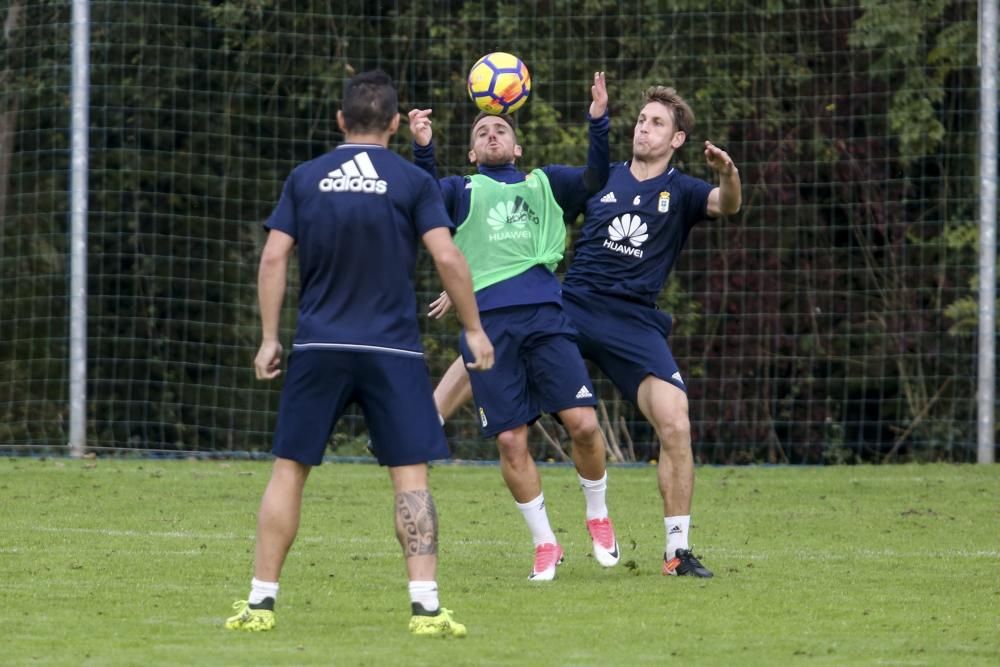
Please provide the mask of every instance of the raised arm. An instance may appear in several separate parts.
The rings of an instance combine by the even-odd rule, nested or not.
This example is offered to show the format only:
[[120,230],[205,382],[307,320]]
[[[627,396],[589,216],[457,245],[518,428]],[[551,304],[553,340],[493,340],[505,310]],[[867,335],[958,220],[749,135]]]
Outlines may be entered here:
[[451,176],[439,179],[437,175],[435,150],[432,140],[431,116],[431,109],[413,109],[408,114],[411,134],[413,139],[414,164],[430,174],[437,182],[447,210],[456,224],[462,221],[456,219],[456,208],[461,194],[465,187],[464,179],[460,176]]
[[414,109],[408,112],[410,133],[413,139],[414,157],[414,163],[435,178],[437,179],[435,154],[432,142],[432,122],[430,118],[431,109]]
[[570,167],[562,165],[550,165],[543,168],[551,184],[553,195],[564,211],[568,222],[575,218],[583,209],[588,198],[603,188],[610,172],[609,121],[607,114],[608,97],[603,72],[595,72],[591,90],[592,100],[589,109],[588,146],[587,163],[585,167]]
[[594,194],[602,189],[607,181],[610,169],[609,128],[610,124],[608,116],[608,96],[604,72],[595,72],[593,84],[591,88],[592,100],[589,110],[590,125],[589,130],[589,142],[587,164],[583,177],[584,183],[588,196]]
[[710,141],[706,141],[704,152],[708,164],[719,176],[719,186],[711,190],[706,207],[707,214],[711,217],[717,217],[721,215],[733,215],[740,210],[742,201],[741,182],[738,170],[728,153],[716,146]]

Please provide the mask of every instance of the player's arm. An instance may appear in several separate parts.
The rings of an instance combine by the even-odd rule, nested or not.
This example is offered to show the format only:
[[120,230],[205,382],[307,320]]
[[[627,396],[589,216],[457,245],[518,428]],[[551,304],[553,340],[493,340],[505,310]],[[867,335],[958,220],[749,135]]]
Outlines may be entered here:
[[435,149],[432,140],[432,132],[430,115],[432,110],[428,109],[415,109],[408,112],[410,132],[413,138],[413,150],[414,156],[413,163],[435,178],[437,182],[446,206],[454,221],[454,212],[460,195],[464,190],[465,185],[463,177],[451,176],[439,179],[437,175]]
[[609,136],[610,121],[608,115],[608,96],[604,72],[595,72],[591,89],[592,99],[589,111],[589,141],[587,165],[583,175],[583,181],[589,197],[602,189],[606,183],[610,172],[610,159]]
[[449,227],[435,227],[422,234],[422,241],[432,257],[441,280],[455,307],[465,330],[466,341],[475,360],[466,365],[473,370],[487,370],[492,367],[494,354],[492,345],[481,324],[473,290],[470,270],[464,256],[452,240]]
[[461,406],[472,399],[471,383],[463,360],[460,355],[447,370],[434,390],[434,402],[439,413],[444,420],[450,419]]
[[733,215],[740,210],[742,201],[741,182],[738,170],[728,153],[706,140],[704,152],[708,164],[719,176],[719,186],[711,190],[707,200],[706,211],[709,217],[718,217],[722,215]]
[[610,124],[607,113],[608,97],[603,72],[596,72],[591,90],[593,99],[590,106],[589,139],[587,164],[584,168],[552,165],[543,168],[549,180],[555,200],[563,209],[567,222],[575,219],[579,212],[583,210],[587,199],[605,186],[610,172],[609,130]]
[[255,359],[254,365],[257,379],[273,379],[280,374],[279,366],[283,350],[279,338],[279,328],[280,316],[286,288],[289,259],[295,245],[294,237],[273,228],[269,233],[261,256],[258,273],[258,299],[262,331],[261,344]]
[[409,127],[413,141],[414,157],[414,163],[436,179],[437,175],[435,153],[432,141],[432,130],[431,109],[414,109],[408,112]]

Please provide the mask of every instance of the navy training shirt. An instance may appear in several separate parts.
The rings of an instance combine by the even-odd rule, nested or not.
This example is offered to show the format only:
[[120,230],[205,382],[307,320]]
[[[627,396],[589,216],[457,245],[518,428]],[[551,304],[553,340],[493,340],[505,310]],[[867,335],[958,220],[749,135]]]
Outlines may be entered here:
[[[561,165],[549,165],[541,168],[548,178],[554,197],[564,212],[564,222],[570,225],[583,210],[591,193],[587,184],[591,180],[599,186],[605,182],[610,167],[608,137],[610,122],[606,113],[603,117],[589,119],[589,142],[586,168]],[[557,277],[544,266],[537,265],[518,275],[475,292],[480,312],[511,306],[553,302],[561,304],[561,286]],[[448,213],[456,227],[464,222],[468,215],[470,199],[467,176],[449,176],[438,180]],[[517,183],[525,180],[525,174],[513,164],[498,166],[479,166],[478,172],[502,183]],[[437,176],[433,142],[427,146],[414,145],[414,163],[431,174]],[[585,175],[589,170],[591,179],[585,179]]]
[[643,181],[637,180],[630,171],[628,162],[613,164],[605,188],[588,199],[583,224],[574,247],[574,255],[563,281],[564,292],[584,297],[587,292],[615,296],[653,307],[693,226],[708,217],[706,211],[708,196],[715,185],[687,175],[670,166],[663,175]]
[[345,144],[295,168],[286,181],[279,201],[264,228],[283,231],[296,239],[300,274],[299,312],[293,348],[299,349],[340,349],[422,355],[417,316],[414,275],[418,243],[425,232],[438,227],[454,228],[444,208],[437,182],[430,175],[385,147],[365,144]]

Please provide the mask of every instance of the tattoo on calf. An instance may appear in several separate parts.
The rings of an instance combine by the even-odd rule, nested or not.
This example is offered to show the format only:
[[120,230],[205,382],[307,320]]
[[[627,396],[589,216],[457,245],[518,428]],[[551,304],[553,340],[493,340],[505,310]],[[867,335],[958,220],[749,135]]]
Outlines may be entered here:
[[432,494],[427,490],[419,490],[396,493],[396,528],[406,557],[437,554],[437,547],[438,520]]

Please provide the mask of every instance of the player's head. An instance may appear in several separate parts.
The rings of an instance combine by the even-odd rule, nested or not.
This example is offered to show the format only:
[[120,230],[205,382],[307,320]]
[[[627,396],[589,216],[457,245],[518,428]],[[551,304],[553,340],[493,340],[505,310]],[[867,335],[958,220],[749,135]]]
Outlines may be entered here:
[[681,147],[694,125],[694,115],[689,105],[672,87],[652,86],[645,91],[643,102],[643,106],[637,119],[633,140],[633,156],[638,159],[654,160],[665,156],[669,159],[673,152]]
[[399,123],[398,100],[397,92],[390,76],[381,70],[373,70],[358,74],[350,79],[344,86],[341,109],[338,113],[338,122],[346,134],[378,134],[395,131]]
[[469,161],[475,164],[489,166],[500,166],[513,163],[522,154],[522,150],[517,141],[515,120],[509,115],[495,115],[479,113],[473,122],[470,137]]

